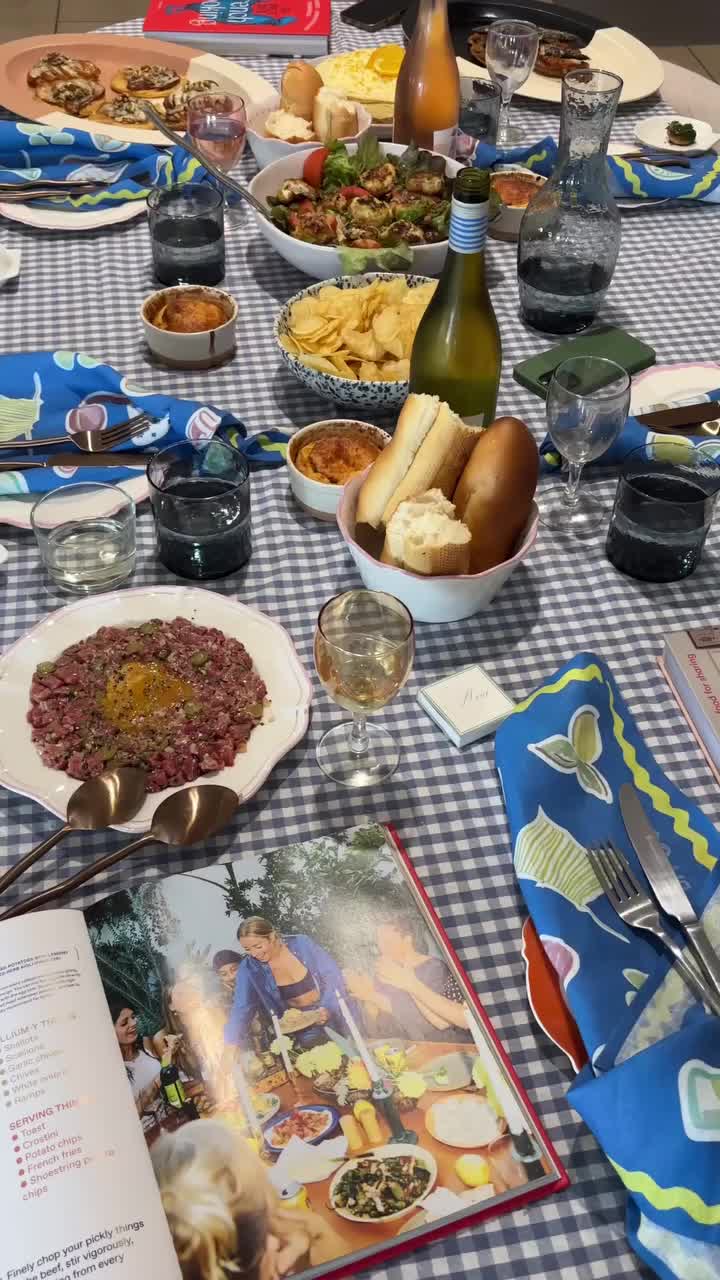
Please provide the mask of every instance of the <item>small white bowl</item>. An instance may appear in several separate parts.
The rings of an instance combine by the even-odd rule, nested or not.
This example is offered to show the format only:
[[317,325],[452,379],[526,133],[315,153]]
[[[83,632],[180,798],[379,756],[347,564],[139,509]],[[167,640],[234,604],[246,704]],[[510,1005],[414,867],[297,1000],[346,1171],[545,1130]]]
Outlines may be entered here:
[[[337,247],[313,244],[296,239],[276,226],[268,219],[253,211],[258,229],[267,242],[287,261],[301,271],[319,281],[343,274]],[[301,150],[271,163],[253,178],[249,186],[250,193],[266,206],[269,198],[274,196],[287,179],[301,178],[307,150]],[[447,251],[447,239],[433,244],[412,246],[412,272],[436,277],[442,269]],[[405,144],[381,143],[384,154],[398,156],[406,150]],[[444,156],[448,177],[454,178],[463,165]],[[357,148],[351,142],[348,146],[351,153]]]
[[[270,113],[278,109],[280,104],[280,95],[276,94],[256,106],[248,118],[247,136],[251,151],[260,170],[276,160],[297,152],[317,148],[319,144],[317,140],[305,142],[293,143],[267,136],[264,131],[264,123]],[[350,136],[342,138],[343,142],[359,142],[372,124],[372,117],[365,107],[358,103],[353,103],[356,109],[358,126],[357,132]]]
[[446,576],[428,576],[415,574],[391,565],[383,564],[355,541],[355,518],[359,491],[367,473],[362,473],[344,486],[337,513],[338,527],[367,589],[383,591],[395,596],[407,607],[416,622],[443,623],[455,621],[474,615],[488,606],[518,565],[529,553],[536,539],[539,519],[538,507],[534,502],[527,526],[512,557],[501,564],[477,574]]
[[545,178],[520,165],[505,165],[495,169],[491,178],[490,195],[490,219],[488,227],[488,236],[494,239],[509,242],[517,242],[521,222],[529,201],[524,204],[516,205],[506,204],[493,190],[493,179],[496,174],[509,173],[518,173],[531,180],[528,184],[534,188],[530,197],[547,182]]
[[[688,117],[680,113],[666,116],[646,118],[635,127],[635,138],[644,146],[655,150],[682,155],[699,155],[711,150],[720,139],[720,131],[705,121]],[[675,120],[691,124],[696,132],[696,139],[693,144],[686,146],[678,146],[668,142],[666,127]]]
[[287,454],[287,470],[290,487],[297,502],[310,514],[323,521],[335,523],[338,505],[344,486],[317,481],[304,474],[296,465],[295,460],[300,449],[312,440],[327,434],[338,435],[365,435],[382,451],[390,442],[391,437],[384,431],[372,424],[352,419],[329,419],[310,424],[294,433],[289,443]]
[[[143,301],[140,314],[148,346],[153,355],[164,364],[170,367],[201,370],[214,368],[228,360],[234,355],[238,312],[236,303],[230,294],[218,289],[201,285],[178,285],[156,291]],[[213,329],[189,333],[168,331],[152,324],[152,317],[170,296],[189,291],[209,300],[219,302],[227,317],[225,322]]]

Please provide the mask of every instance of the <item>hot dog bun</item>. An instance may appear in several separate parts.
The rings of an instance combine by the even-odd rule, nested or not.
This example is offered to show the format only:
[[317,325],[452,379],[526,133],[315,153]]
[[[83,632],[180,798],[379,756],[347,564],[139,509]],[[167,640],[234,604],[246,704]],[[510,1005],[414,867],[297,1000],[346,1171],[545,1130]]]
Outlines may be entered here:
[[477,573],[496,566],[510,557],[528,521],[538,478],[538,450],[531,433],[524,423],[514,417],[503,417],[494,422],[483,432],[466,465],[452,497],[456,508],[456,515],[471,531],[470,573]]
[[280,108],[292,115],[299,116],[311,122],[313,118],[313,109],[315,97],[323,87],[323,82],[315,67],[304,61],[291,61],[287,66],[282,77]]

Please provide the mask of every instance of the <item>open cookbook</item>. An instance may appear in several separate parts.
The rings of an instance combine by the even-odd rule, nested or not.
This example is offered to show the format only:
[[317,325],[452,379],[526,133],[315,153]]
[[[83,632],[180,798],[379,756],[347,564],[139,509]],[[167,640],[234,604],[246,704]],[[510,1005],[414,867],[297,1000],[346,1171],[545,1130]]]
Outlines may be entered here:
[[113,894],[89,909],[48,911],[8,921],[0,929],[0,1186],[4,1208],[0,1280],[76,1280],[90,1276],[199,1280],[243,1276],[253,1280],[347,1272],[564,1187],[568,1181],[393,831],[375,824],[152,882]]

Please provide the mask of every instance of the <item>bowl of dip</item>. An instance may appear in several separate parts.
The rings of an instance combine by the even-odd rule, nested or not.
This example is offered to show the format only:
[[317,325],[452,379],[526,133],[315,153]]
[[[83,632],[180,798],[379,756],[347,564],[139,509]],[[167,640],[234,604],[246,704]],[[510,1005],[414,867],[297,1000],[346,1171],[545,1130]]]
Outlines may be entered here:
[[302,508],[316,518],[328,522],[335,522],[337,508],[344,485],[371,465],[390,441],[390,435],[372,424],[350,419],[335,419],[316,422],[299,429],[290,439],[287,454],[287,470],[290,487],[295,499]]
[[531,199],[546,180],[542,175],[537,174],[522,166],[504,166],[494,170],[491,176],[490,186],[488,235],[494,239],[513,242],[517,241],[523,215]]

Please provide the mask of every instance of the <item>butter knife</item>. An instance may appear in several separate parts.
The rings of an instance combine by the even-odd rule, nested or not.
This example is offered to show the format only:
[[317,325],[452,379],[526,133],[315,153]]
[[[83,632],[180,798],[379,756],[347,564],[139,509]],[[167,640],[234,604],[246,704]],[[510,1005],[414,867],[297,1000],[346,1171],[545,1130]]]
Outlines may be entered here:
[[56,467],[91,468],[146,467],[155,455],[149,452],[132,451],[110,452],[101,452],[90,454],[84,454],[79,451],[61,451],[43,459],[33,458],[23,458],[0,461],[0,473],[36,469],[52,469]]
[[696,435],[718,435],[717,421],[720,417],[720,401],[704,401],[692,405],[676,406],[662,410],[642,412],[633,416],[637,422],[653,430],[663,432],[686,431]]
[[701,966],[716,993],[720,996],[720,959],[711,945],[662,844],[647,816],[638,792],[630,784],[624,783],[620,789],[620,808],[629,837],[657,900],[665,913],[677,921],[687,938],[689,947]]

